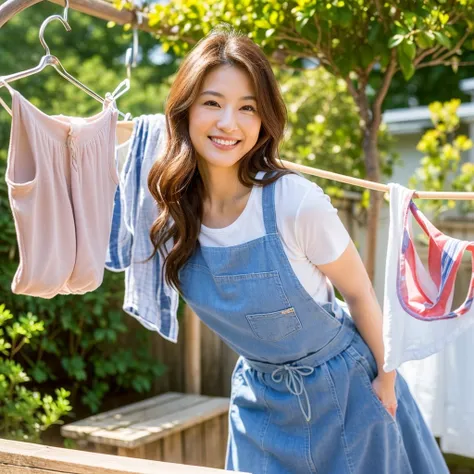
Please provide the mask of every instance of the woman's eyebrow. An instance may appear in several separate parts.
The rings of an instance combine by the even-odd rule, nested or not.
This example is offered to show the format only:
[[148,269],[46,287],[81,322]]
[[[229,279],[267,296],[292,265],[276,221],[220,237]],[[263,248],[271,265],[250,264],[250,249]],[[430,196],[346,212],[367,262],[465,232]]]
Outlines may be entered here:
[[[224,98],[226,97],[222,94],[216,91],[208,90],[204,91],[199,95],[206,95],[204,94],[216,96],[219,97]],[[256,102],[256,97],[251,95],[247,96],[244,96],[239,99],[241,100],[252,100]]]

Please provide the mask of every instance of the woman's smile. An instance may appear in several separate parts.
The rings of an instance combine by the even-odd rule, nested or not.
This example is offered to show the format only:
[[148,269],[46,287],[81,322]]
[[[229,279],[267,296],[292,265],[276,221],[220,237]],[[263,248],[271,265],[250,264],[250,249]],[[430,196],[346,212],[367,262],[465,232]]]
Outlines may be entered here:
[[215,147],[221,150],[232,150],[236,148],[242,140],[224,140],[219,138],[213,137],[208,137],[212,143]]

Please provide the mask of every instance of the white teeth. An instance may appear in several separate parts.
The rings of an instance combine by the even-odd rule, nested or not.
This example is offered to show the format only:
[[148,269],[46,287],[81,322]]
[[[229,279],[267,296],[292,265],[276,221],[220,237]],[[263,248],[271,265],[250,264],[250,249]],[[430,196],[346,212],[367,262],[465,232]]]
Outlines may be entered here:
[[231,141],[223,140],[211,137],[211,140],[219,144],[228,146],[235,145],[238,141],[239,140]]

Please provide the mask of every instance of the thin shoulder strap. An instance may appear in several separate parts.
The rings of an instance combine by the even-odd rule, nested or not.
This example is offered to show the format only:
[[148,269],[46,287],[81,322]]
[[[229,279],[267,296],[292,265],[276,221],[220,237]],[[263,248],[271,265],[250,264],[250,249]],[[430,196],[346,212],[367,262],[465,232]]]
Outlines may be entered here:
[[[13,99],[14,93],[14,89],[8,84],[4,78],[0,76],[0,84],[3,84],[9,91]],[[6,110],[12,117],[13,115],[12,111],[9,107],[1,97],[0,98],[0,103]]]
[[[265,226],[266,234],[276,234],[277,232],[276,216],[275,205],[275,190],[276,180],[270,184],[263,187],[262,196],[263,217]],[[263,178],[268,178],[272,176],[274,172],[266,172]]]
[[115,98],[113,96],[110,92],[107,92],[104,99],[103,106],[103,110],[110,108],[113,110],[117,110],[118,111]]

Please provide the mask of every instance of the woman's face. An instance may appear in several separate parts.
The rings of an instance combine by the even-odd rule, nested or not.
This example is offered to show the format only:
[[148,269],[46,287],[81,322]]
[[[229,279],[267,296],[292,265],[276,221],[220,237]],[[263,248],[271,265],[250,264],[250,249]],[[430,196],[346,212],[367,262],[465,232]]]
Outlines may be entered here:
[[215,167],[231,167],[237,164],[242,157],[253,148],[258,139],[261,125],[261,120],[257,106],[254,88],[248,75],[242,69],[232,66],[224,65],[216,68],[208,73],[204,80],[198,96],[189,111],[189,132],[191,140],[199,159],[205,161],[208,166]]

